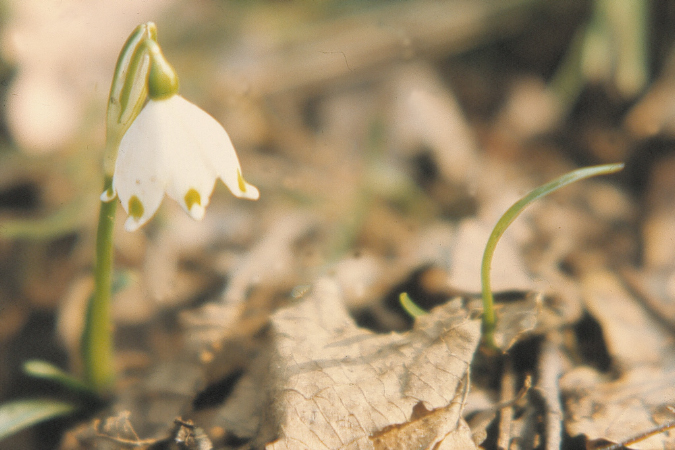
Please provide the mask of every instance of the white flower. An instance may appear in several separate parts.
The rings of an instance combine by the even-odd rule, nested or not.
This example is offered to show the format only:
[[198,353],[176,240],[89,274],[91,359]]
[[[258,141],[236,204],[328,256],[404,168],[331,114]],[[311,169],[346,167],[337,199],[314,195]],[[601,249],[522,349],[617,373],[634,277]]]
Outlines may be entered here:
[[180,204],[193,218],[200,220],[203,216],[213,190],[216,179],[220,178],[235,196],[250,199],[257,199],[260,195],[258,189],[244,181],[237,155],[228,135],[222,126],[210,115],[177,94],[164,99],[150,99],[130,126],[121,140],[116,160],[111,192],[105,191],[100,198],[104,201],[110,201],[117,195],[129,216],[124,227],[129,231],[134,231],[144,224],[154,215],[162,200],[165,192]]

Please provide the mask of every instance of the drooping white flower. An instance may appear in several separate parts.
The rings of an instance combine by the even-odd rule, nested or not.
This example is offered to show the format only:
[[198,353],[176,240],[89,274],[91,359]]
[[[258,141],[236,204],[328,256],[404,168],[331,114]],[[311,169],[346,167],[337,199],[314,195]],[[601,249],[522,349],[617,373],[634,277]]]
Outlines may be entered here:
[[[221,179],[235,196],[255,200],[260,196],[257,188],[245,182],[241,174],[241,168],[234,148],[226,131],[216,120],[198,107],[177,94],[166,99],[150,100],[131,125],[121,140],[115,165],[112,189],[116,193],[129,216],[124,226],[127,230],[134,231],[148,221],[158,209],[165,193],[178,202],[194,218],[199,220],[203,217],[217,178]],[[104,193],[104,198],[110,198],[110,193]]]
[[235,150],[225,129],[210,115],[177,94],[177,79],[154,41],[148,39],[146,51],[151,60],[148,78],[148,101],[126,131],[120,142],[116,158],[111,190],[106,190],[101,196],[101,201],[109,201],[118,196],[129,217],[125,223],[127,231],[134,231],[143,225],[155,214],[165,194],[177,201],[194,219],[202,220],[216,181],[219,177],[236,197],[256,200],[259,196],[258,188],[245,182]]

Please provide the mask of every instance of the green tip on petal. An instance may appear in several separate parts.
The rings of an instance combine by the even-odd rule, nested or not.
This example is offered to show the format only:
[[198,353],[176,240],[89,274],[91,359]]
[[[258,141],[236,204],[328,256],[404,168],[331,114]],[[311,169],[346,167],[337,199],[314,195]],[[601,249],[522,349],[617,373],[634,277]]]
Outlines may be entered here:
[[240,191],[245,193],[246,191],[246,183],[240,171],[238,169],[237,173],[238,185]]
[[201,205],[201,197],[198,191],[193,188],[189,189],[184,198],[186,206],[188,210],[191,210],[194,205],[202,206]]
[[202,220],[205,214],[205,208],[201,202],[201,197],[199,193],[195,188],[190,188],[184,197],[185,205],[189,214],[190,214],[193,219],[198,220]]
[[104,190],[100,197],[100,200],[105,203],[109,202],[115,199],[116,197],[116,193],[111,187],[105,190]]
[[134,195],[130,197],[128,204],[128,214],[136,220],[140,219],[144,213],[144,208],[141,201],[137,196]]

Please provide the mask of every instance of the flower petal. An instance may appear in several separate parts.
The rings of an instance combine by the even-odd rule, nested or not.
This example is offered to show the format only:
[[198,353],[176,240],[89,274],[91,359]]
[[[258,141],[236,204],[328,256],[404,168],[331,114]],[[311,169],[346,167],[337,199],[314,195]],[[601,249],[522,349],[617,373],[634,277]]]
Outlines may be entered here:
[[260,196],[256,187],[245,182],[241,174],[241,168],[235,150],[227,133],[220,123],[207,113],[195,105],[179,96],[174,96],[176,105],[182,103],[179,110],[182,124],[189,135],[193,146],[197,145],[195,149],[201,154],[207,167],[211,167],[215,174],[222,179],[233,195],[243,198],[256,199]]
[[[170,174],[167,170],[164,155],[161,123],[164,119],[162,108],[154,104],[156,102],[149,102],[143,109],[126,132],[120,143],[113,180],[113,189],[117,194],[126,212],[130,214],[125,224],[125,228],[129,231],[134,231],[147,222],[155,213],[161,203]],[[136,203],[135,197],[142,207],[142,214],[131,214],[133,207]],[[140,209],[136,208],[134,212],[137,213]]]
[[219,176],[235,196],[257,200],[259,193],[257,188],[244,181],[237,156],[227,133],[217,121],[193,104],[177,95],[167,99],[150,100],[131,125],[121,141],[113,179],[112,193],[106,191],[101,198],[108,199],[117,194],[129,216],[124,226],[131,231],[137,229],[153,216],[161,203],[164,192],[179,203],[196,220],[202,219],[216,180]]
[[186,104],[192,105],[181,97],[174,96],[168,99],[152,101],[162,106],[165,116],[161,126],[162,146],[169,173],[169,177],[166,189],[169,196],[175,200],[194,218],[198,220],[203,217],[204,211],[210,200],[217,175],[214,169],[200,152],[196,138],[200,131],[184,123],[183,116],[183,110]]

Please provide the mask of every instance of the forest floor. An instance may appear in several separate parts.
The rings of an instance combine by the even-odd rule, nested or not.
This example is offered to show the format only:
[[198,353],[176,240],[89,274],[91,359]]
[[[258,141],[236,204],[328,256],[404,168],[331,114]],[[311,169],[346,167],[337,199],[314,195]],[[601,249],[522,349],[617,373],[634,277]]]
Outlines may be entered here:
[[[4,110],[0,154],[0,399],[67,395],[57,387],[22,374],[25,360],[45,359],[77,375],[81,370],[78,347],[86,302],[93,289],[92,267],[100,191],[105,99],[115,58],[132,27],[148,19],[158,23],[159,43],[181,77],[181,94],[213,115],[227,129],[238,152],[245,178],[262,192],[256,203],[233,198],[219,181],[203,221],[195,222],[167,197],[151,223],[131,234],[122,228],[126,213],[119,207],[115,235],[115,338],[117,379],[112,399],[97,411],[43,425],[7,438],[2,448],[49,449],[187,448],[196,449],[526,449],[675,448],[675,371],[675,72],[673,39],[666,24],[675,21],[675,7],[665,0],[622,12],[623,1],[508,1],[276,2],[147,2],[143,11],[102,11],[73,2],[66,15],[37,16],[21,3],[6,2],[5,35],[26,37],[13,51],[5,41],[0,72]],[[627,164],[622,172],[573,184],[530,206],[503,235],[491,267],[497,305],[499,355],[486,351],[480,344],[480,262],[490,230],[507,208],[530,190],[577,167],[618,162]],[[426,313],[413,319],[398,302],[403,291]]]

